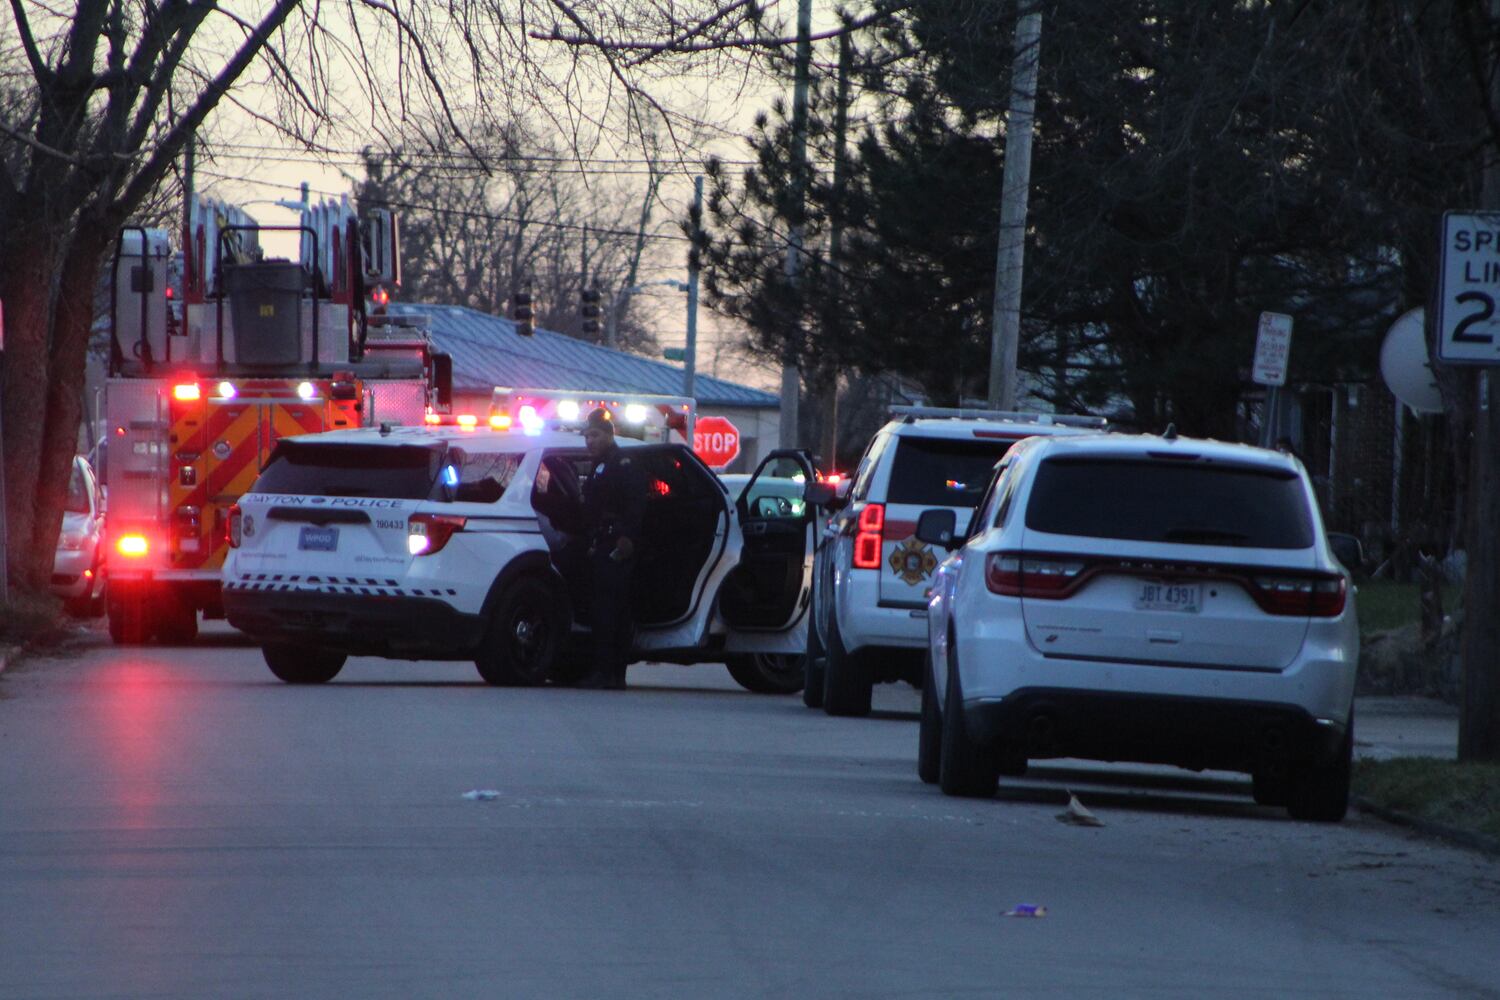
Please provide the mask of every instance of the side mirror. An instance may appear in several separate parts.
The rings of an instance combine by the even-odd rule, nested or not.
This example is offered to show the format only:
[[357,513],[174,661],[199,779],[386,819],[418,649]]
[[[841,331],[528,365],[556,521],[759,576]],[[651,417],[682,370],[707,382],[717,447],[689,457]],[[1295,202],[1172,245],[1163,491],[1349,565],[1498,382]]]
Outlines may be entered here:
[[832,505],[836,498],[836,484],[825,482],[812,482],[805,485],[803,498],[807,504],[813,506],[828,507]]
[[1351,534],[1336,532],[1330,532],[1327,536],[1330,546],[1339,562],[1352,572],[1357,572],[1362,568],[1364,561],[1364,556],[1362,544],[1357,536]]
[[916,528],[915,535],[919,541],[938,546],[950,551],[957,547],[956,530],[956,516],[953,511],[944,509],[925,510],[920,516]]

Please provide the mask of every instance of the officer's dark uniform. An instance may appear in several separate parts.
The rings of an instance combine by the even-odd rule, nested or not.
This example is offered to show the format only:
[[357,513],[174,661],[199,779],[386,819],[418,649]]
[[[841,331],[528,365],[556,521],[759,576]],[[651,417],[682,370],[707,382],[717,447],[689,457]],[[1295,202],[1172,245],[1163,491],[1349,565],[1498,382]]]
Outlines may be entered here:
[[[623,688],[634,633],[629,596],[631,575],[641,543],[640,534],[645,497],[643,476],[625,451],[613,443],[582,485],[584,518],[588,549],[589,603],[594,655],[591,675],[584,682]],[[629,538],[634,548],[629,558],[616,559],[612,556],[619,538]]]

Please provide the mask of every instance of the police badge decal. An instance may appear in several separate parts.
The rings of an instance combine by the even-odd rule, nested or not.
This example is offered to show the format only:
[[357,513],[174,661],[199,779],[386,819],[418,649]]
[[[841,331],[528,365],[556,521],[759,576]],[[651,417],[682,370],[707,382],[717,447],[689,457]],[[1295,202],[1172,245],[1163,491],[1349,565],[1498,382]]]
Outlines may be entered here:
[[888,561],[892,571],[909,585],[915,586],[928,577],[935,570],[938,561],[929,547],[913,537],[907,539],[894,549]]

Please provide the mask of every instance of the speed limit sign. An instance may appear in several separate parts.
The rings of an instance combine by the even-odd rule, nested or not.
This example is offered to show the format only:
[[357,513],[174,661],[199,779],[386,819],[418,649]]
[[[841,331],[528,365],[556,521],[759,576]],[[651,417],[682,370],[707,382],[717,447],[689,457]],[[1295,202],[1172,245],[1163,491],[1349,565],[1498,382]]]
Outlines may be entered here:
[[1436,314],[1439,360],[1451,364],[1500,365],[1500,316],[1497,312],[1497,303],[1500,299],[1500,213],[1449,213],[1444,214],[1441,266]]

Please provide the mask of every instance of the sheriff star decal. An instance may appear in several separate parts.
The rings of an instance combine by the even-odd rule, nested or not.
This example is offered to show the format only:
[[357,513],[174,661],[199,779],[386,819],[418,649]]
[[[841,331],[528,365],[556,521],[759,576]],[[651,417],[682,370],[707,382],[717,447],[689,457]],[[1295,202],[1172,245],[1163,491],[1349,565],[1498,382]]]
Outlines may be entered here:
[[894,549],[888,561],[892,571],[909,585],[917,585],[929,576],[935,570],[938,561],[929,547],[913,537],[907,539]]

